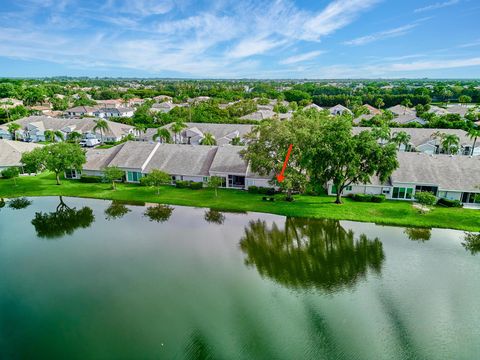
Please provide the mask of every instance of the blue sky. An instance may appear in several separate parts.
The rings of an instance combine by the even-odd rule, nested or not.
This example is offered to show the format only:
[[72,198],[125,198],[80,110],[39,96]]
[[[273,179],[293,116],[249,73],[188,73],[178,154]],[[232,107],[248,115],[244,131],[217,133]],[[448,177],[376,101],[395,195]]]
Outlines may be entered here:
[[94,1],[90,0],[33,0],[11,1],[0,0],[0,76],[89,76],[227,78],[418,78],[480,78],[480,0],[279,0],[273,1],[251,0],[177,0]]

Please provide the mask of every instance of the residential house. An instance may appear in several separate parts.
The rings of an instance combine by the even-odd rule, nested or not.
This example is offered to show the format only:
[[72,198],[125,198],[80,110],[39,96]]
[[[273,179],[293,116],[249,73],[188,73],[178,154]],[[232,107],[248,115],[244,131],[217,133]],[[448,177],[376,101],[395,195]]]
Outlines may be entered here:
[[164,95],[154,96],[153,99],[154,101],[159,103],[166,102],[172,102],[173,100],[174,99],[170,96]]
[[[393,136],[399,132],[405,132],[410,136],[410,140],[409,144],[401,144],[399,147],[399,151],[407,151],[420,152],[428,154],[436,154],[443,151],[441,147],[441,142],[439,138],[435,137],[435,133],[443,133],[457,136],[460,140],[459,144],[460,146],[458,155],[472,155],[473,144],[474,140],[469,137],[466,131],[459,129],[443,129],[421,128],[390,128],[391,134]],[[354,127],[352,131],[355,135],[362,131],[372,129],[365,127]],[[480,139],[478,140],[479,146],[476,146],[474,150],[473,156],[480,156]]]
[[70,108],[65,111],[65,114],[72,117],[75,116],[75,117],[88,116],[94,116],[94,114],[93,114],[97,109],[97,107],[83,106],[79,106],[71,108]]
[[[416,191],[429,191],[439,198],[454,200],[467,204],[478,202],[476,197],[480,192],[478,186],[480,182],[480,157],[474,157],[443,155],[431,155],[422,153],[400,152],[398,156],[399,166],[385,183],[381,183],[378,178],[373,177],[370,184],[353,184],[344,190],[344,195],[359,193],[366,194],[384,194],[387,199],[402,200],[414,200]],[[328,195],[335,195],[336,189],[330,182],[327,186]]]
[[98,107],[109,108],[119,108],[124,107],[124,106],[126,102],[124,99],[110,99],[108,100],[97,100]]
[[369,104],[364,104],[363,106],[368,109],[369,113],[369,114],[374,115],[381,115],[382,113],[382,111],[381,110],[374,107]]
[[387,110],[391,111],[395,116],[406,116],[404,115],[416,116],[416,112],[415,109],[411,109],[406,107],[402,105],[394,105],[396,106],[389,107]]
[[351,110],[344,106],[340,104],[338,104],[328,109],[331,115],[341,115],[345,113],[349,114],[353,114]]
[[[149,142],[127,142],[109,149],[88,149],[86,155],[87,161],[82,170],[82,174],[101,176],[105,167],[110,166],[116,166],[125,171],[125,178],[127,182],[137,183],[144,176],[154,169],[158,169],[171,175],[173,183],[180,180],[206,183],[211,176],[219,176],[224,178],[223,187],[229,188],[246,189],[252,185],[269,187],[269,182],[272,176],[261,176],[252,172],[248,165],[239,154],[243,147],[226,145],[222,146],[205,146],[170,144],[164,144]],[[79,178],[81,174],[74,173],[74,178]]]
[[153,104],[150,110],[153,112],[157,112],[166,113],[170,112],[172,109],[178,106],[178,104],[174,104],[170,102],[160,102],[162,103],[157,103]]
[[31,151],[36,148],[42,147],[44,145],[21,142],[9,140],[0,140],[0,171],[10,167],[17,167],[22,168],[21,159],[23,153]]
[[[75,132],[80,133],[85,138],[96,138],[101,139],[102,135],[99,130],[94,130],[96,123],[94,118],[58,118],[43,116],[30,116],[14,121],[22,127],[17,133],[18,138],[25,141],[34,142],[45,141],[45,131],[49,130],[54,131],[60,131],[65,139],[70,133]],[[103,134],[103,141],[116,142],[121,140],[130,134],[133,134],[133,127],[131,126],[106,120],[109,128]],[[0,134],[7,130],[7,125],[5,124],[0,126]]]
[[247,120],[261,121],[263,120],[270,119],[276,116],[277,115],[274,111],[270,110],[261,110],[261,109],[251,113],[240,117],[240,119]]
[[0,101],[1,108],[5,109],[12,108],[18,106],[22,106],[24,101],[13,98],[2,98]]
[[304,107],[303,108],[304,111],[312,109],[317,111],[321,111],[325,110],[323,108],[319,106],[314,103],[312,103]]
[[134,114],[134,109],[130,108],[121,107],[105,108],[102,107],[94,111],[93,114],[96,117],[107,119],[113,117],[126,117],[128,118],[133,116]]
[[406,114],[398,115],[392,119],[392,122],[401,125],[416,123],[423,125],[427,122],[426,121],[415,114],[408,113]]

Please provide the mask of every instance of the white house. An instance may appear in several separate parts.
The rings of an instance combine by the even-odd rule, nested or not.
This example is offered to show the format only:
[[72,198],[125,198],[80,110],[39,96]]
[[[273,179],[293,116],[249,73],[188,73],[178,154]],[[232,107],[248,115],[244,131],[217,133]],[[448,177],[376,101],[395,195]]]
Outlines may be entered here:
[[134,114],[134,109],[130,108],[121,107],[105,108],[102,107],[94,111],[93,114],[96,117],[107,119],[113,117],[126,117],[128,118],[133,116]]
[[351,110],[344,106],[340,104],[339,104],[329,108],[330,115],[341,115],[345,113],[349,114],[353,114]]
[[11,167],[17,167],[22,168],[21,159],[23,153],[31,151],[36,148],[42,147],[44,145],[8,140],[0,140],[0,172],[5,169]]
[[[480,192],[480,157],[474,157],[443,155],[431,155],[423,153],[398,152],[399,169],[395,170],[387,182],[382,183],[374,176],[370,184],[353,184],[344,191],[344,195],[357,193],[368,194],[384,194],[388,199],[399,200],[413,200],[417,191],[430,191],[439,198],[444,198],[459,201],[466,204],[476,202],[475,198]],[[336,190],[330,182],[327,186],[329,195],[334,195]]]

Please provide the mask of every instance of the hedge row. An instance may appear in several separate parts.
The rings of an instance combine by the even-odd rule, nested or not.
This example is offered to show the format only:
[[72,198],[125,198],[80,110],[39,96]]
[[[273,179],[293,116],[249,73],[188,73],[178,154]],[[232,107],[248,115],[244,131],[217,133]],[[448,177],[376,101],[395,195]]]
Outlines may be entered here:
[[253,186],[249,186],[248,188],[248,192],[254,194],[273,195],[276,193],[275,189],[273,188],[269,188]]
[[203,184],[202,182],[184,181],[177,180],[175,186],[178,188],[188,188],[196,190],[201,189],[203,188]]
[[441,198],[437,201],[437,205],[448,207],[461,207],[463,206],[459,200],[452,200]]
[[384,202],[386,198],[385,195],[379,195],[361,194],[351,194],[349,197],[353,200],[359,202],[368,202],[379,203]]
[[80,182],[85,183],[99,183],[103,182],[103,178],[98,176],[92,176],[82,175],[80,179]]

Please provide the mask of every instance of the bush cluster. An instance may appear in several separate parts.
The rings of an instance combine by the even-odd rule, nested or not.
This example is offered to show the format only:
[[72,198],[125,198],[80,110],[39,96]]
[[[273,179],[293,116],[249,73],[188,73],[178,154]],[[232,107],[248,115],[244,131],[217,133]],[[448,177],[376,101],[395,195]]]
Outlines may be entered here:
[[248,188],[248,192],[254,194],[270,195],[275,195],[276,192],[274,188],[269,188],[253,186],[249,186]]
[[443,198],[439,198],[437,202],[437,205],[448,207],[461,207],[463,206],[459,200],[452,200]]
[[99,183],[103,182],[103,178],[99,176],[94,176],[82,175],[80,179],[80,182],[85,183]]
[[201,182],[187,181],[183,181],[177,180],[175,186],[178,188],[189,188],[195,190],[202,189],[203,187],[203,183]]
[[361,194],[351,194],[350,197],[353,200],[359,202],[368,202],[379,203],[384,202],[386,198],[384,194],[379,195]]

